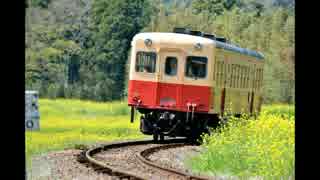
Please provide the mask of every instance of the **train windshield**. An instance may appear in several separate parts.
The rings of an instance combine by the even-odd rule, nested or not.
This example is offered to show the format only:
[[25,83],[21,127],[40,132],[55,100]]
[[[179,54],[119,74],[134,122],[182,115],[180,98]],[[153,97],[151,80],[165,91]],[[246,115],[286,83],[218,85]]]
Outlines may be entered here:
[[174,76],[177,74],[177,58],[175,57],[168,57],[166,58],[165,67],[165,72],[167,75]]
[[187,58],[186,71],[185,75],[188,77],[191,77],[196,79],[199,78],[205,78],[207,73],[207,59],[206,57],[188,56]]
[[137,52],[136,59],[136,67],[135,65],[136,72],[154,73],[156,68],[156,53],[152,52]]

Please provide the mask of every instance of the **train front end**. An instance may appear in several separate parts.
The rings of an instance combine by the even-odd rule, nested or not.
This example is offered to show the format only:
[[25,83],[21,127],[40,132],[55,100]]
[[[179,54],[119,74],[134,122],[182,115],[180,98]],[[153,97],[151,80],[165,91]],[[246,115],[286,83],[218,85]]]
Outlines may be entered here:
[[184,34],[170,33],[140,33],[133,38],[131,52],[128,92],[128,105],[132,107],[132,111],[137,110],[142,113],[140,129],[143,133],[161,137],[164,135],[181,135],[185,136],[185,127],[192,126],[191,121],[197,114],[202,113],[207,114],[212,107],[210,106],[212,79],[210,75],[213,63],[208,60],[212,58],[213,48],[213,43],[209,39]]

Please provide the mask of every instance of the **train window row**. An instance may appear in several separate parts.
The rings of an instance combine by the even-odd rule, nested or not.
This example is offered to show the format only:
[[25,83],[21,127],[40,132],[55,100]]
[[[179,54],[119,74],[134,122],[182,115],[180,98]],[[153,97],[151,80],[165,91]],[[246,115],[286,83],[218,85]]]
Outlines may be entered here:
[[255,68],[252,66],[243,65],[226,63],[225,62],[220,60],[221,61],[216,61],[215,68],[215,75],[216,85],[219,87],[240,88],[252,88],[257,90],[261,88],[262,84],[263,73],[263,69],[259,68]]
[[[207,61],[208,61],[206,57],[190,56],[189,55],[186,59],[186,65],[185,76],[197,79],[198,78],[205,78],[207,74]],[[135,68],[137,72],[141,72],[154,73],[156,68],[156,53],[152,52],[138,52],[137,55],[136,64]],[[176,57],[168,56],[165,61],[165,74],[170,76],[174,76],[177,75],[178,62]]]

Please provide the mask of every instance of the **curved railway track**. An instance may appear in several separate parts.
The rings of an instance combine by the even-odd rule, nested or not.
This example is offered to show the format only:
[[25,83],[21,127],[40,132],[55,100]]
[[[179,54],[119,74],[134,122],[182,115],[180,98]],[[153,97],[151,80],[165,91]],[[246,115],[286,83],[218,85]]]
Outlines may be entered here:
[[109,144],[83,151],[81,155],[79,156],[78,161],[87,165],[93,168],[96,172],[106,173],[119,179],[135,179],[139,180],[160,179],[195,179],[200,180],[209,179],[209,177],[201,176],[188,173],[181,170],[175,169],[168,167],[162,165],[150,160],[149,156],[156,152],[168,149],[182,147],[190,144],[185,143],[185,139],[171,139],[156,144],[151,140],[129,141],[124,142],[120,142]]

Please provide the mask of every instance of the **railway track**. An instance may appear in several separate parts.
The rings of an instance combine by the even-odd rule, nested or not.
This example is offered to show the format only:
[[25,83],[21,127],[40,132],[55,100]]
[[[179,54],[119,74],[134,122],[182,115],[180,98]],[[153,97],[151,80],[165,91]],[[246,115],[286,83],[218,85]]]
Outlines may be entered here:
[[105,145],[97,147],[87,150],[83,151],[79,157],[78,156],[78,161],[86,165],[91,167],[99,173],[105,173],[118,179],[129,179],[142,180],[157,179],[161,180],[170,179],[195,179],[200,180],[209,179],[209,177],[191,174],[187,172],[169,167],[167,167],[154,161],[151,161],[149,157],[153,154],[157,152],[169,149],[183,147],[191,144],[185,143],[185,139],[171,139],[169,140],[165,140],[164,142],[155,144],[152,140],[129,141],[123,142],[119,142]]

